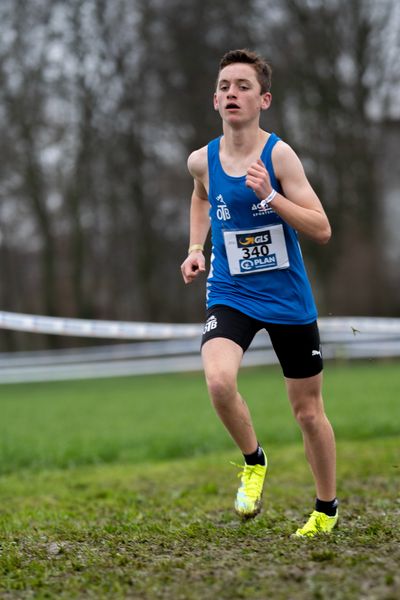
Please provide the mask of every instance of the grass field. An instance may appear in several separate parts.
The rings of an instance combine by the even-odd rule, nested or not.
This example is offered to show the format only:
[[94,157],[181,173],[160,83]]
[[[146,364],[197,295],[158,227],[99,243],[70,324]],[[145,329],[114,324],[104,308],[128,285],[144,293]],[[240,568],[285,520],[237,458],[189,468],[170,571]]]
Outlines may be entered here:
[[341,511],[341,528],[328,539],[299,541],[289,536],[312,508],[313,485],[303,454],[300,435],[290,413],[279,370],[274,367],[243,370],[239,385],[251,408],[259,437],[268,451],[270,466],[262,514],[253,522],[241,524],[231,510],[238,480],[230,461],[240,462],[240,457],[210,407],[201,373],[88,381],[0,386],[1,423],[0,448],[0,596],[1,600],[30,598],[151,599],[299,599],[318,598],[395,600],[400,597],[400,443],[399,362],[328,364],[325,374],[325,403],[338,439],[338,476]]

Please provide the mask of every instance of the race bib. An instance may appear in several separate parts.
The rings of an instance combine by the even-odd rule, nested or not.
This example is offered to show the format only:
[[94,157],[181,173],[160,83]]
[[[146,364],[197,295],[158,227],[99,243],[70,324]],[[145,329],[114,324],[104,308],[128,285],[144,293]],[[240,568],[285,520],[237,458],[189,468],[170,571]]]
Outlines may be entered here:
[[260,227],[256,229],[236,231],[223,231],[229,267],[231,275],[241,275],[277,269],[284,269],[289,267],[289,261],[283,227],[281,223],[277,225]]

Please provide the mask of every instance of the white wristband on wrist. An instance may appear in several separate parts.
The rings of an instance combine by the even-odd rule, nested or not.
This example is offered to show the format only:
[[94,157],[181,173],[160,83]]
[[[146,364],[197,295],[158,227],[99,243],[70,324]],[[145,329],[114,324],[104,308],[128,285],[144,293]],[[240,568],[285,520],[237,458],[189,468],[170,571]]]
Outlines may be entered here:
[[271,201],[273,200],[277,193],[278,192],[274,189],[272,189],[272,190],[268,196],[265,199],[261,200],[260,205],[261,203],[262,208],[266,209]]

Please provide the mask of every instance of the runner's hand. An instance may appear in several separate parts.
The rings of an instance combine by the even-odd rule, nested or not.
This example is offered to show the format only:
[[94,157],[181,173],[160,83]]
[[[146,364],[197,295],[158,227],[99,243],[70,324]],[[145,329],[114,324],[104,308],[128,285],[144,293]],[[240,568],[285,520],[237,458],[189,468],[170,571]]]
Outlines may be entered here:
[[203,253],[200,251],[195,251],[190,253],[181,266],[181,270],[182,274],[185,284],[191,283],[201,272],[205,272],[205,259]]
[[246,178],[246,186],[253,190],[257,197],[261,200],[267,197],[271,193],[272,189],[269,174],[263,162],[259,158],[257,161],[251,164],[247,171]]

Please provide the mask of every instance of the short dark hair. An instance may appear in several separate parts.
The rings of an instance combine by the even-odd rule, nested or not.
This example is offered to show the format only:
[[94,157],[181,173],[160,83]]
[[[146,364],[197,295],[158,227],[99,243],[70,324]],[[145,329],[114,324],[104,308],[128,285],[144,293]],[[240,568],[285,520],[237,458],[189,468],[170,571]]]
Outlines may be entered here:
[[257,77],[257,79],[261,87],[261,93],[263,94],[270,91],[271,87],[272,69],[269,63],[262,57],[256,53],[247,49],[238,49],[229,51],[221,58],[219,65],[219,74],[222,69],[231,64],[240,63],[248,64],[254,67]]

